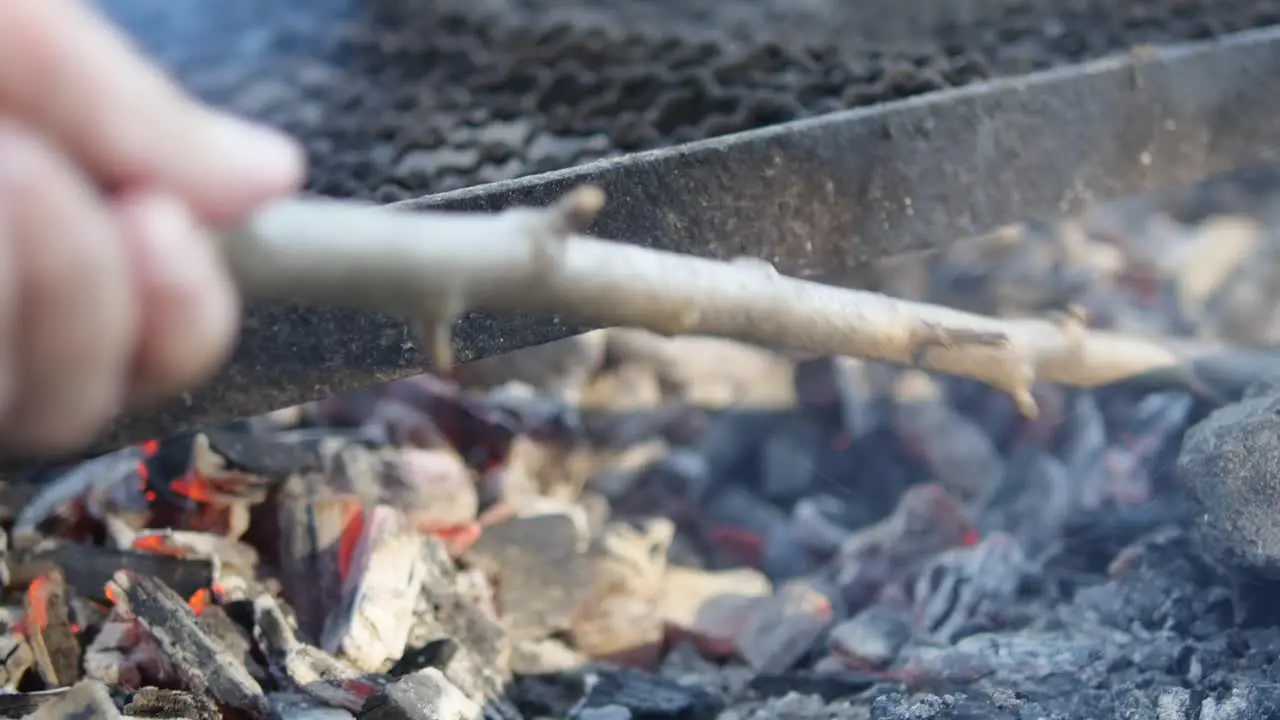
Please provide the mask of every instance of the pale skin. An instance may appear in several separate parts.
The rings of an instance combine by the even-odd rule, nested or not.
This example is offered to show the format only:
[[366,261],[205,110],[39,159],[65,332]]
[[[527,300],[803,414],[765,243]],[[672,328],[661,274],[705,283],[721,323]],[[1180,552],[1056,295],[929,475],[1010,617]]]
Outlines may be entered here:
[[69,452],[90,441],[118,411],[154,402],[193,387],[215,371],[227,355],[238,329],[239,300],[207,229],[238,221],[267,201],[296,192],[306,172],[303,151],[285,135],[215,112],[184,92],[89,5],[79,0],[3,0],[0,4],[0,446],[30,455]]

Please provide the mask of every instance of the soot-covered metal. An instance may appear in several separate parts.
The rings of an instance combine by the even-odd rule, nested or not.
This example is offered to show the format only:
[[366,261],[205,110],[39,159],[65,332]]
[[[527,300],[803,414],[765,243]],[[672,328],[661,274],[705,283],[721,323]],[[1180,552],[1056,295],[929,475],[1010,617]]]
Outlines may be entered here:
[[[1265,158],[1280,132],[1273,128],[1278,44],[1269,32],[1240,36],[1191,50],[1134,52],[1130,57],[1017,81],[932,93],[954,85],[1073,61],[1144,42],[1199,38],[1271,21],[1271,3],[996,3],[967,6],[968,24],[938,10],[935,30],[914,29],[891,47],[868,45],[870,11],[830,10],[828,20],[806,23],[800,11],[766,21],[768,3],[724,12],[694,4],[686,10],[621,2],[616,13],[491,2],[464,11],[455,4],[381,0],[269,3],[247,0],[182,8],[139,0],[109,0],[107,8],[191,88],[208,99],[284,126],[304,140],[312,157],[311,191],[386,201],[757,127],[836,109],[921,97],[704,143],[435,197],[414,205],[496,210],[514,203],[540,202],[578,182],[601,182],[613,199],[593,230],[606,236],[704,256],[758,255],[795,274],[828,273],[879,256],[941,242],[1013,219],[1062,212],[1091,200],[1138,191]],[[254,307],[234,363],[211,387],[168,408],[120,422],[105,441],[116,445],[235,415],[245,415],[413,372],[418,365],[403,326],[383,318],[327,310]],[[522,319],[467,318],[457,330],[458,356],[465,360],[553,339],[576,329]],[[922,2],[898,7],[904,18],[934,5]]]
[[104,6],[201,96],[287,128],[305,141],[314,165],[309,189],[328,195],[392,201],[577,165],[589,160],[713,137],[849,108],[868,106],[989,79],[1075,63],[1140,45],[1207,38],[1280,20],[1280,5],[1259,0],[1168,0],[1118,3],[1096,0],[982,1],[962,12],[932,0],[902,3],[770,2],[687,3],[683,2],[540,3],[535,0],[492,0],[476,3],[399,0],[338,0],[267,2],[254,0],[178,5],[150,0],[105,0]]

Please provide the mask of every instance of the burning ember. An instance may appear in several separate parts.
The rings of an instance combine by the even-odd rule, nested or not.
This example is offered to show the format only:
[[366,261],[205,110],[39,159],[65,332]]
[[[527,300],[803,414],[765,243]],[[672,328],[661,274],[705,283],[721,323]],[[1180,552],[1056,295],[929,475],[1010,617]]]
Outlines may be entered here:
[[[1226,463],[1215,449],[1230,428],[1251,436],[1238,413],[1274,406],[1274,392],[1259,385],[1245,404],[1219,411],[1183,445],[1184,433],[1218,403],[1155,385],[1079,391],[1042,383],[1033,388],[1040,415],[1025,418],[1006,395],[978,383],[843,358],[800,359],[727,341],[611,329],[462,367],[452,379],[424,376],[207,431],[148,442],[6,487],[22,505],[6,527],[0,711],[7,716],[445,719],[964,718],[1255,718],[1280,716],[1280,634],[1267,603],[1280,546],[1218,517],[1256,515],[1232,488],[1256,488],[1266,456]],[[1106,327],[1274,344],[1276,294],[1249,259],[1275,250],[1265,203],[1232,217],[1192,212],[1185,196],[1159,208],[1130,202],[1066,224],[1012,230],[958,246],[946,255],[879,267],[875,284],[903,295],[1007,315],[1060,313]],[[1235,259],[1204,259],[1225,232],[1253,234]],[[1174,483],[1178,453],[1197,476]]]

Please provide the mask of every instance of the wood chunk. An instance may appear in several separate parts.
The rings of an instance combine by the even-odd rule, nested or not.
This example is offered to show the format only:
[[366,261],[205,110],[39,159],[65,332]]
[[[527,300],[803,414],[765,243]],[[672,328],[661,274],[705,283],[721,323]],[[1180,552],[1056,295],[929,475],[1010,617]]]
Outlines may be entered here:
[[482,708],[467,697],[436,668],[428,668],[395,680],[368,700],[358,717],[364,720],[480,720],[483,716]]
[[221,720],[221,715],[217,708],[207,696],[183,691],[144,687],[131,695],[123,710],[127,716],[141,718],[182,718],[186,720]]
[[135,550],[160,554],[216,560],[221,571],[230,571],[246,577],[253,577],[259,562],[258,552],[248,544],[215,533],[167,529],[146,529],[136,533],[130,545]]
[[542,638],[568,628],[575,609],[584,599],[589,587],[586,528],[568,513],[547,513],[513,518],[490,526],[465,554],[467,561],[494,579],[498,594],[496,601],[501,611],[503,625],[513,641]]
[[39,528],[46,520],[53,517],[78,501],[92,500],[116,487],[137,488],[138,468],[143,458],[138,446],[129,446],[122,449],[81,462],[40,487],[15,519],[12,533],[16,546],[26,546],[38,542],[40,537]]
[[118,607],[113,607],[97,634],[85,652],[83,666],[87,676],[113,686],[129,689],[137,689],[146,685],[159,684],[167,685],[180,681],[179,672],[159,644],[138,619],[127,614]]
[[118,570],[155,578],[185,598],[200,589],[210,587],[217,579],[217,563],[210,559],[176,557],[76,543],[46,542],[30,551],[20,552],[9,556],[12,583],[25,585],[52,569],[60,569],[64,578],[77,595],[105,601],[104,588]]
[[456,639],[485,665],[505,672],[507,657],[510,651],[509,638],[495,615],[468,595],[470,583],[463,581],[443,543],[434,538],[424,538],[420,546],[424,564],[427,570],[415,615],[414,629],[410,636],[409,644],[419,648],[434,640],[445,638]]
[[662,639],[663,627],[659,604],[668,553],[675,531],[673,522],[662,518],[650,520],[639,528],[623,523],[611,523],[593,544],[590,553],[591,588],[586,598],[579,606],[571,624],[571,632],[576,648],[592,656],[632,664],[648,665],[656,662]]
[[41,703],[36,711],[28,716],[26,720],[114,720],[122,717],[111,698],[105,685],[95,680],[84,680],[71,687],[69,690],[46,702]]
[[206,599],[203,603],[197,602],[201,598],[209,598],[209,591],[201,591],[188,600],[188,605],[197,614],[197,624],[211,637],[217,640],[223,648],[244,665],[250,674],[256,678],[265,676],[265,671],[254,657],[253,639],[245,628],[234,620],[222,606],[213,604]]
[[902,613],[883,606],[873,606],[833,627],[828,635],[827,647],[843,668],[859,670],[886,668],[896,659],[902,648],[912,637],[912,631],[909,623]]
[[381,485],[380,501],[401,509],[410,516],[419,530],[428,531],[457,527],[474,521],[478,513],[479,503],[477,488],[471,472],[459,455],[451,450],[410,448],[396,448],[389,460],[393,472],[385,473],[385,478]]
[[485,704],[486,717],[516,720],[523,716],[504,696],[510,679],[510,643],[501,626],[493,616],[479,607],[460,591],[457,571],[443,544],[434,538],[424,538],[422,544],[423,559],[428,571],[415,613],[413,631],[408,645],[415,648],[426,647],[434,642],[447,641],[454,650],[446,657],[438,658],[434,665],[467,696]]
[[314,493],[305,474],[290,478],[279,498],[280,563],[285,596],[298,617],[299,630],[303,637],[314,642],[321,637],[327,615],[342,604],[344,547],[352,547],[364,524],[364,506],[356,495],[320,496]]
[[219,703],[244,712],[255,718],[265,718],[269,715],[262,689],[238,660],[200,627],[190,607],[176,593],[152,578],[121,570],[113,577],[110,592],[117,606],[137,618],[165,652],[182,675],[188,687],[195,692],[209,694]]
[[417,598],[427,571],[421,556],[421,539],[407,524],[399,511],[386,505],[373,508],[365,520],[364,529],[347,570],[343,591],[343,603],[330,614],[323,637],[323,647],[328,653],[340,655],[364,672],[381,672],[401,657],[408,639]]
[[771,595],[773,586],[761,572],[747,568],[718,571],[708,571],[677,566],[669,567],[664,578],[660,603],[661,616],[669,632],[678,637],[688,636],[702,653],[710,657],[726,657],[734,654],[736,640],[755,606]]
[[381,685],[372,679],[362,677],[356,669],[297,639],[278,603],[269,595],[262,595],[254,600],[255,636],[272,672],[280,683],[287,685],[292,684],[305,693],[327,704],[357,712]]
[[39,675],[49,687],[68,686],[80,680],[80,648],[70,621],[66,585],[60,572],[54,570],[39,577],[31,582],[25,595],[23,629],[32,650]]
[[[30,645],[26,638],[16,631],[16,627],[0,637],[0,687],[9,690],[15,690],[23,677],[34,662],[34,654]],[[5,697],[1,692],[0,697]]]
[[791,581],[782,586],[773,596],[755,608],[738,638],[737,645],[740,655],[759,673],[779,673],[790,669],[817,641],[834,619],[834,611],[829,597],[813,585],[803,581]]

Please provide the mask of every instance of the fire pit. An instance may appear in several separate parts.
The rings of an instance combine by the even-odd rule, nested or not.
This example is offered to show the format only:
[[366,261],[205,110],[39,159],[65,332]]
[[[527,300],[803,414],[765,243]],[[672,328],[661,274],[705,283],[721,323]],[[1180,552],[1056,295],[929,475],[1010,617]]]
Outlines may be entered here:
[[[784,272],[957,309],[1086,351],[1079,337],[1143,338],[1151,372],[1000,387],[922,370],[966,342],[1000,355],[1011,336],[937,326],[899,365],[767,349],[716,337],[573,327],[472,317],[459,330],[460,367],[336,395],[332,391],[408,374],[416,367],[403,326],[382,317],[258,306],[236,363],[217,385],[174,409],[120,425],[115,451],[6,478],[0,613],[0,716],[39,717],[685,720],[793,718],[1137,718],[1221,720],[1280,716],[1279,637],[1272,599],[1280,576],[1280,540],[1273,529],[1276,388],[1274,348],[1280,172],[1260,168],[1173,191],[1175,183],[1275,156],[1275,29],[1171,51],[1136,45],[1215,37],[1275,22],[1280,11],[1270,2],[1107,2],[683,3],[639,3],[321,1],[295,3],[236,0],[199,8],[112,0],[102,3],[202,96],[285,126],[309,145],[314,192],[427,208],[492,209],[545,202],[582,178],[603,183],[621,206],[596,222],[597,233],[702,256],[763,256]],[[465,188],[650,148],[658,152],[471,190]],[[1082,216],[991,228],[1005,222],[1084,208]],[[1018,77],[1132,48],[1129,57]],[[1163,191],[1107,205],[1097,200],[1143,188]],[[1061,378],[1072,373],[1058,354],[1041,364]]]
[[[1007,394],[976,382],[845,358],[802,359],[726,340],[609,329],[461,366],[449,377],[424,375],[230,424],[151,441],[9,485],[3,638],[6,644],[4,713],[64,718],[90,707],[102,717],[619,718],[1255,718],[1280,713],[1280,686],[1272,677],[1279,646],[1266,567],[1214,549],[1203,538],[1185,499],[1218,479],[1174,478],[1185,431],[1220,404],[1201,393],[1141,381],[1090,391],[1036,383],[1037,417],[1022,416]],[[1095,325],[1262,345],[1274,342],[1271,271],[1280,174],[1252,173],[1219,179],[1183,192],[1107,205],[1074,220],[1018,226],[925,256],[879,263],[867,283],[897,294],[995,314],[1089,312]]]

